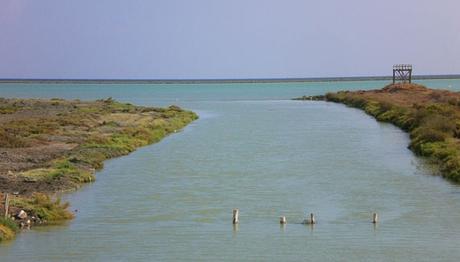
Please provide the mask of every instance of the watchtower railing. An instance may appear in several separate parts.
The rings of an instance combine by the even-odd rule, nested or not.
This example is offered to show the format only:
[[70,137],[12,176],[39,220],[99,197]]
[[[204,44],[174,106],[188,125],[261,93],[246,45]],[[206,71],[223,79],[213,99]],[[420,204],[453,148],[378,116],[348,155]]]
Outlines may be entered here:
[[412,77],[412,65],[408,64],[397,64],[393,66],[393,83],[394,85],[397,81],[405,83],[407,82],[411,83]]

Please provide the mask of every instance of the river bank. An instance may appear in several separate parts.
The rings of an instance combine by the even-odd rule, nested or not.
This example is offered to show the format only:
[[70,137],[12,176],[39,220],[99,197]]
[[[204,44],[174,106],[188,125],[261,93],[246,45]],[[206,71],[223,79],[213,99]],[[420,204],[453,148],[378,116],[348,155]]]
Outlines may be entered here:
[[1,201],[0,210],[5,211],[4,200],[7,192],[10,198],[7,218],[0,219],[0,240],[12,238],[20,225],[44,224],[72,218],[73,214],[67,210],[68,203],[61,203],[55,193],[78,189],[82,184],[95,181],[94,172],[102,168],[104,160],[128,154],[139,147],[157,142],[167,135],[178,131],[197,118],[195,113],[173,106],[166,108],[143,107],[117,102],[111,99],[88,102],[58,99],[45,100],[41,99],[0,99],[0,193]]
[[378,90],[358,91],[341,91],[333,93],[328,93],[324,96],[303,96],[295,100],[322,100],[340,103],[363,110],[370,115],[374,116],[378,121],[390,122],[410,133],[411,142],[409,148],[419,156],[425,157],[438,167],[440,175],[453,182],[460,183],[460,93],[444,90],[434,90],[421,85],[413,84],[393,84]]

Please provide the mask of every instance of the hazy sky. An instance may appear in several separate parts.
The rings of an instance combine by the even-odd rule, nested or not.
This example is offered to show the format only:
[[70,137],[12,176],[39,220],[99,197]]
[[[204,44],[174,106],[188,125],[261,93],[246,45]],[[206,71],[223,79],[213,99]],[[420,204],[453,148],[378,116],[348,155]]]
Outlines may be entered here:
[[393,63],[413,63],[416,74],[460,74],[460,0],[454,0],[346,0],[152,0],[0,0],[0,78],[229,78],[306,77],[373,75],[389,75]]

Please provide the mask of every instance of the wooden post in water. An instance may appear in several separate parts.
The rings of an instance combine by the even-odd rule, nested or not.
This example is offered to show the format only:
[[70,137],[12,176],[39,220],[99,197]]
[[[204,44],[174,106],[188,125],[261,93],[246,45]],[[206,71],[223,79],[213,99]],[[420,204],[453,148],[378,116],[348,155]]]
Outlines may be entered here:
[[233,209],[233,221],[232,219],[233,224],[238,224],[239,222],[239,209]]
[[376,224],[377,222],[378,224],[378,214],[377,213],[373,213],[373,216],[372,223]]
[[316,224],[316,220],[314,214],[312,213],[310,213],[310,218],[306,218],[303,222],[303,224],[307,224],[311,225]]
[[287,224],[287,220],[285,216],[281,216],[280,219],[280,224]]
[[310,215],[310,224],[316,224],[316,220],[314,215],[312,212]]
[[9,206],[9,195],[7,192],[5,195],[5,201],[4,206],[5,212],[4,217],[7,218],[8,218]]

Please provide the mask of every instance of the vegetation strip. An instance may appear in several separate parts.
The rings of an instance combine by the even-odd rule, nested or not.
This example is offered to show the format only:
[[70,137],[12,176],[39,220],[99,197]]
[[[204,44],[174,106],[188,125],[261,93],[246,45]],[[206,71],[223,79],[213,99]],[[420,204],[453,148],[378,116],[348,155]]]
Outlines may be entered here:
[[370,115],[374,116],[378,121],[390,122],[410,133],[411,140],[409,148],[418,155],[427,158],[437,166],[442,176],[456,183],[460,183],[460,93],[443,90],[429,89],[419,84],[399,84],[389,85],[380,90],[358,91],[342,91],[335,93],[329,93],[324,96],[314,97],[301,97],[296,100],[323,100],[340,103],[363,110]]
[[84,102],[77,100],[52,99],[48,100],[34,99],[10,99],[0,98],[0,193],[0,210],[5,210],[5,193],[9,193],[10,197],[8,216],[0,218],[0,240],[11,239],[18,230],[18,226],[52,223],[72,218],[73,214],[67,210],[68,204],[53,196],[57,192],[77,189],[81,185],[95,180],[94,171],[103,168],[103,160],[128,154],[139,147],[157,142],[167,135],[181,129],[198,117],[195,113],[173,106],[166,108],[144,107],[118,102],[111,99]]

